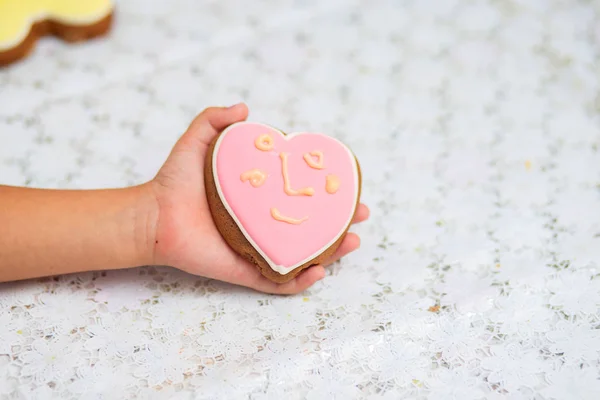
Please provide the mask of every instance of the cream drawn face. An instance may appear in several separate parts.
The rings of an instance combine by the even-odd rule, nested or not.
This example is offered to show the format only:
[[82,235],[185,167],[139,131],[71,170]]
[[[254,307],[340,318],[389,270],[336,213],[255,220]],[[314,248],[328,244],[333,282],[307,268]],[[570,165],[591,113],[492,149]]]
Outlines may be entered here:
[[234,125],[221,134],[215,145],[213,160],[213,171],[219,194],[229,212],[250,242],[276,270],[290,268],[314,254],[341,235],[352,218],[358,197],[358,169],[353,155],[347,148],[335,139],[321,134],[301,133],[286,136],[280,132],[266,125],[251,123],[240,123]]
[[[281,161],[281,173],[283,177],[283,191],[289,196],[313,196],[315,193],[315,189],[311,187],[305,187],[298,189],[293,189],[288,168],[288,160],[289,154],[283,152],[278,154]],[[240,178],[243,182],[249,181],[253,187],[260,187],[265,181],[267,174],[263,171],[256,168],[243,172]],[[315,150],[308,153],[304,153],[302,157],[308,167],[320,170],[325,168],[323,151]],[[254,146],[261,151],[273,151],[275,146],[273,138],[268,132],[258,136],[254,142]],[[271,215],[275,220],[291,224],[298,225],[308,220],[307,216],[299,218],[282,215],[277,208],[271,206]],[[330,174],[325,177],[325,191],[330,194],[335,194],[338,190],[341,184],[340,180],[336,175]]]
[[[290,196],[313,196],[316,190],[311,187],[306,187],[298,189],[293,188],[290,175],[288,168],[288,160],[289,154],[282,152],[278,154],[281,161],[281,171],[283,179],[283,189],[286,194]],[[244,182],[249,181],[253,187],[259,187],[265,182],[267,175],[265,172],[255,168],[242,173],[240,179]],[[303,154],[303,158],[308,167],[319,170],[324,169],[324,155],[322,151],[315,150]],[[261,151],[270,151],[274,150],[274,141],[271,135],[267,134],[260,134],[254,142],[255,147]],[[277,208],[273,207],[270,210],[272,216],[275,220],[292,224],[300,224],[308,220],[308,216],[298,218],[282,215]],[[326,192],[330,194],[335,194],[339,188],[341,183],[339,179],[336,175],[330,174],[325,177],[324,187]]]

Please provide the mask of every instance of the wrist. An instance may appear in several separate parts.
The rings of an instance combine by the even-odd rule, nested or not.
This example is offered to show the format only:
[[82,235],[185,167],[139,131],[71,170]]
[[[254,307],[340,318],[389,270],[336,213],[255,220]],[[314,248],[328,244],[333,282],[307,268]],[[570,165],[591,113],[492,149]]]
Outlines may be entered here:
[[147,183],[126,189],[130,192],[134,202],[134,216],[133,239],[136,257],[136,266],[147,265],[155,265],[155,252],[156,230],[159,212],[158,203],[151,183]]

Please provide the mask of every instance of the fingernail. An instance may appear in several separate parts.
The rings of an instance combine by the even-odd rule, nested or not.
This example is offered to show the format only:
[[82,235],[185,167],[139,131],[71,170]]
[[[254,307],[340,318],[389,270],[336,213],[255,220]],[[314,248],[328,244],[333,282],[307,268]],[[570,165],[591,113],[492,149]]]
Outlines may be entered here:
[[226,108],[229,110],[234,108],[241,104],[242,103],[237,103],[228,107]]

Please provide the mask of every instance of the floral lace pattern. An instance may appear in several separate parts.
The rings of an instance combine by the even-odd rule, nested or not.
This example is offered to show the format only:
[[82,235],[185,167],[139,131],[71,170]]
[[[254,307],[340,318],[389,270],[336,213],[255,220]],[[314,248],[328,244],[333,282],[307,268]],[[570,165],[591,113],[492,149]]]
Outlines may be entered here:
[[193,116],[205,106],[247,101],[254,119],[285,128],[326,131],[341,139],[357,152],[363,172],[363,200],[372,207],[372,220],[356,229],[362,236],[361,250],[328,269],[328,276],[301,296],[273,297],[161,267],[80,274],[0,285],[0,399],[84,399],[113,398],[242,399],[600,399],[600,145],[598,59],[600,52],[600,9],[597,2],[524,1],[512,2],[454,0],[439,2],[260,0],[245,8],[233,1],[201,2],[186,0],[150,2],[118,1],[119,20],[110,38],[73,48],[53,40],[41,41],[30,59],[0,72],[0,179],[4,184],[67,188],[109,187],[135,184],[151,178]]

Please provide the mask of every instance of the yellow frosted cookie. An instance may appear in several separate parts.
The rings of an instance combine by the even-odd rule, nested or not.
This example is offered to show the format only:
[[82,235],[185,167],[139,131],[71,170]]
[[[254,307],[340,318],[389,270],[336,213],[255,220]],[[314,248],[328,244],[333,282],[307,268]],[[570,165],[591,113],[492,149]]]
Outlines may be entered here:
[[0,65],[6,65],[22,58],[30,52],[40,36],[51,34],[70,42],[80,41],[101,35],[108,31],[111,24],[114,6],[112,0],[0,0]]

